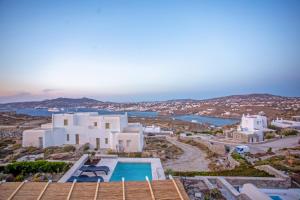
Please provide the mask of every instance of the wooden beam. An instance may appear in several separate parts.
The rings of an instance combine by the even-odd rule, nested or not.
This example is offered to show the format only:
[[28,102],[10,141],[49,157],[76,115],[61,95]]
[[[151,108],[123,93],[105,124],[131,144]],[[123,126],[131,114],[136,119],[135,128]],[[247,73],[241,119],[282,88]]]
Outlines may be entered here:
[[37,199],[38,200],[40,200],[45,192],[48,186],[48,185],[53,181],[49,180],[41,192]]
[[150,191],[152,200],[155,200],[155,198],[151,184],[149,180],[148,176],[146,176],[146,180],[148,183],[148,184]]
[[176,182],[172,176],[171,175],[169,176],[171,180],[172,180],[178,194],[181,200],[185,200],[184,199],[176,183]]
[[123,200],[127,199],[125,197],[125,180],[123,176],[122,179],[122,186],[123,196]]
[[23,182],[19,184],[19,185],[15,190],[9,197],[8,200],[14,199],[13,198],[16,194],[21,188],[25,183],[26,182],[28,181],[23,181]]
[[95,200],[97,199],[99,188],[100,183],[100,179],[99,178],[96,186],[96,189],[94,199]]
[[76,182],[77,181],[75,178],[74,180],[71,187],[67,197],[67,200],[70,200],[72,193],[73,190]]

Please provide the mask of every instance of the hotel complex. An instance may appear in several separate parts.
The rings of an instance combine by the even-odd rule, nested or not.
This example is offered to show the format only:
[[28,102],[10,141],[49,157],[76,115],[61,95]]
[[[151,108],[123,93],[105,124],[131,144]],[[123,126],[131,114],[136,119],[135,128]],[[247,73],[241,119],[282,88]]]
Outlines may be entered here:
[[52,123],[48,124],[43,124],[40,128],[23,131],[23,142],[22,146],[25,147],[31,146],[44,148],[52,146],[60,146],[65,144],[80,145],[89,144],[90,148],[97,149],[110,149],[122,152],[141,152],[144,144],[142,124],[137,123],[128,123],[128,119],[127,114],[121,115],[100,115],[96,112],[91,112],[87,113],[76,113],[54,114],[52,116]]

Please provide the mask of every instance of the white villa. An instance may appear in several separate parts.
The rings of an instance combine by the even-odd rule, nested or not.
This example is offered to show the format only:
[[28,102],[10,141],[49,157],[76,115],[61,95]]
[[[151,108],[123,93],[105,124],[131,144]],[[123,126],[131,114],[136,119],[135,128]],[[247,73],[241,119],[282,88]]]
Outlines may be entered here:
[[226,136],[238,141],[248,143],[259,142],[264,140],[264,132],[267,131],[273,131],[267,128],[267,117],[262,115],[244,115],[244,113],[241,119],[241,122],[236,131],[226,133]]
[[133,152],[141,152],[143,148],[144,144],[143,128],[141,124],[137,123],[128,123],[127,113],[123,115],[100,115],[96,112],[75,113],[55,114],[52,115],[52,123],[44,124],[39,128],[24,131],[23,134],[22,146],[25,147],[32,146],[44,148],[51,146],[60,146],[66,144],[83,145],[89,142],[90,148],[101,149],[111,149],[116,151]]
[[300,123],[299,121],[285,120],[281,118],[282,119],[278,119],[277,117],[277,119],[272,121],[271,124],[272,125],[273,125],[280,128],[288,128],[299,129],[300,131]]

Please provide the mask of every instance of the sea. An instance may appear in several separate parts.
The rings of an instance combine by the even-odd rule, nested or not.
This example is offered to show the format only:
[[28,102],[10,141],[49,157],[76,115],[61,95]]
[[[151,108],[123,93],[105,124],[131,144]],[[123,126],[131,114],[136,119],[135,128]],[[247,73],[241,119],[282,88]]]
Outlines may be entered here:
[[[66,108],[62,109],[58,112],[52,112],[45,108],[40,109],[30,108],[23,108],[21,109],[17,109],[15,110],[17,114],[25,114],[33,116],[50,116],[55,113],[81,112],[97,112],[102,115],[117,114],[123,114],[126,112],[122,111],[117,111],[101,110],[93,108]],[[198,115],[174,115],[169,118],[185,121],[196,123],[204,124],[205,123],[215,126],[220,126],[231,125],[236,123],[240,121],[236,119],[230,119],[215,117],[210,117]],[[148,117],[152,118],[158,116],[157,112],[135,111],[127,111],[128,116],[131,117]]]

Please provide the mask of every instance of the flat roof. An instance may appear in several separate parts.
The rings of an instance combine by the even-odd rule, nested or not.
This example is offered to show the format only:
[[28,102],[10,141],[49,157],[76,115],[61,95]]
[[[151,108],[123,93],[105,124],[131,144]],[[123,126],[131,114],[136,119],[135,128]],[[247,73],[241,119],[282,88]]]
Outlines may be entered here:
[[152,200],[154,195],[155,200],[187,200],[189,199],[185,191],[181,182],[178,180],[158,180],[150,182],[145,181],[141,182],[123,182],[115,182],[93,183],[73,183],[27,182],[6,182],[0,184],[0,199],[26,200],[37,199],[53,199],[58,200],[75,199],[88,200],[94,199],[96,194],[96,199],[107,200],[134,200],[139,199],[148,200]]

